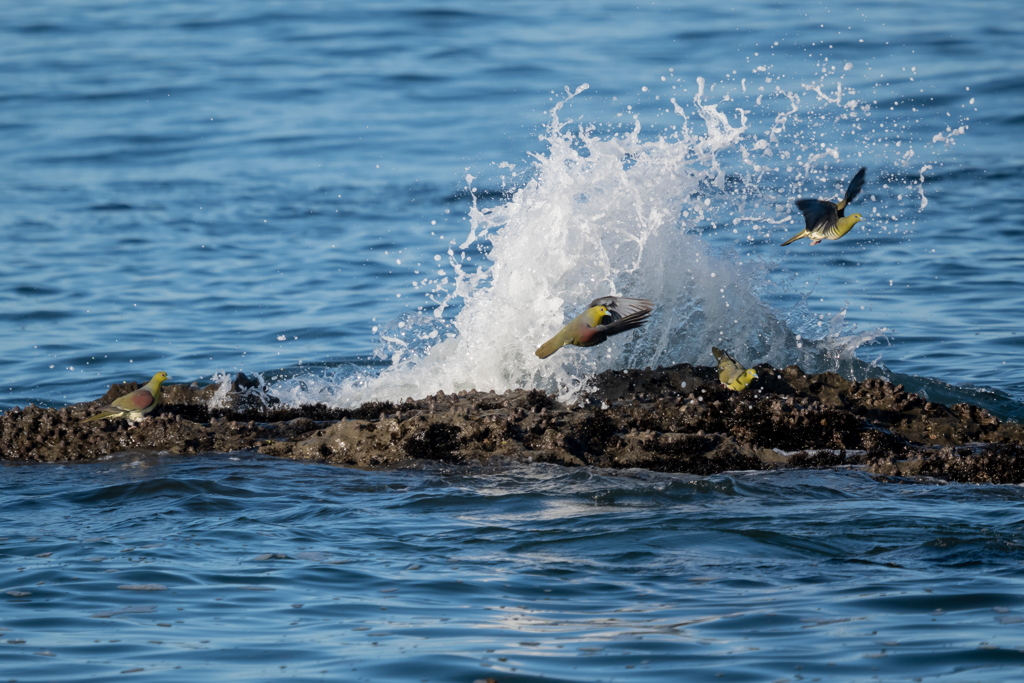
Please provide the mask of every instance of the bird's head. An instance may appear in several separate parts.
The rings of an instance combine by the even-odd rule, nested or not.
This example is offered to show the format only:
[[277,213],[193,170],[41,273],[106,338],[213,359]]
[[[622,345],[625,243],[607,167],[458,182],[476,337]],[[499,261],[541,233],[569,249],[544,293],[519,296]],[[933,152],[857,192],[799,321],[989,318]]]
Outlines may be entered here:
[[861,214],[857,213],[856,214],[852,214],[850,217],[854,223],[860,222],[863,218]]
[[600,324],[609,313],[608,308],[602,305],[591,307],[587,312],[588,316],[587,322],[591,327],[596,326]]
[[156,386],[160,386],[166,380],[170,379],[166,372],[157,372],[153,377],[150,383]]

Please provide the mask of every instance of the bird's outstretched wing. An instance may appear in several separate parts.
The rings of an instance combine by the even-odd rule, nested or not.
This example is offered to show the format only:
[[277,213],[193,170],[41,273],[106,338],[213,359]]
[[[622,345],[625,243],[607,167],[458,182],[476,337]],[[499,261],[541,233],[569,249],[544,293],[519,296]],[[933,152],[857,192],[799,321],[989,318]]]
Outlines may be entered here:
[[818,233],[835,226],[839,218],[835,203],[816,199],[797,199],[795,204],[805,218],[805,230],[814,233]]
[[603,306],[607,308],[611,323],[641,312],[650,313],[653,306],[651,301],[644,299],[607,296],[593,300],[588,306],[588,309],[597,306]]
[[866,168],[862,166],[851,180],[846,192],[840,209],[838,209],[838,217],[843,217],[845,208],[856,198],[863,188],[865,181]]
[[641,326],[646,322],[653,309],[647,308],[623,317],[618,318],[607,324],[598,325],[595,329],[606,336],[615,335]]

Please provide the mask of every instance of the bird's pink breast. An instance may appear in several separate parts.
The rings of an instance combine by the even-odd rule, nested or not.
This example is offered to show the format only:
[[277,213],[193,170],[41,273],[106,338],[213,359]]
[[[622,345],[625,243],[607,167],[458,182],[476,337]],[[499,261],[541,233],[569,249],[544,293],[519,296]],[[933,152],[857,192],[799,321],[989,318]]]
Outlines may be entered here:
[[147,391],[140,391],[128,397],[132,406],[137,409],[145,408],[152,404],[153,400],[153,396]]

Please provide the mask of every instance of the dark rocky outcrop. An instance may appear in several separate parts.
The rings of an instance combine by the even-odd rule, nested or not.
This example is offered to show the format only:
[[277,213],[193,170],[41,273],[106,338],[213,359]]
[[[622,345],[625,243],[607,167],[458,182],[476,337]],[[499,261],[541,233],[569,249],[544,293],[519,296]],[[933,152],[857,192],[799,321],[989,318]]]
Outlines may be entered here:
[[15,408],[0,416],[0,458],[15,461],[90,461],[124,451],[195,453],[252,450],[275,456],[366,468],[402,467],[430,461],[463,465],[537,462],[705,474],[744,469],[860,467],[882,478],[897,477],[966,482],[1024,483],[1024,426],[1002,422],[977,405],[937,405],[878,378],[855,383],[832,373],[807,375],[794,365],[780,370],[758,366],[759,378],[741,395],[720,386],[713,368],[682,365],[667,368],[605,372],[595,377],[576,405],[564,405],[540,391],[515,390],[500,394],[471,391],[393,403],[369,403],[351,410],[315,405],[286,408],[241,373],[229,386],[166,385],[162,405],[147,419],[134,427],[119,419],[81,424],[96,408],[138,387],[135,383],[115,385],[98,401],[56,409]]

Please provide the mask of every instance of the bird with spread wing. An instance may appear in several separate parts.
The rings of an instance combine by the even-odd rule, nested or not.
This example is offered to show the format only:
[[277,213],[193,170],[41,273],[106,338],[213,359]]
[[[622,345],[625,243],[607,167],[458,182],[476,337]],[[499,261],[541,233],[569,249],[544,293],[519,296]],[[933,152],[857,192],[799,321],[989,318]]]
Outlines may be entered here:
[[838,204],[829,201],[817,199],[797,199],[795,205],[801,212],[805,220],[805,229],[780,245],[785,246],[805,237],[809,237],[813,246],[824,240],[836,240],[847,234],[862,217],[859,213],[845,216],[845,210],[863,188],[866,168],[862,167],[851,180],[844,197]]
[[720,382],[727,387],[737,392],[742,391],[758,376],[754,368],[746,369],[726,352],[713,346],[712,352],[717,362]]
[[539,358],[547,358],[563,346],[570,344],[583,347],[593,346],[602,343],[610,336],[639,327],[646,322],[653,309],[651,301],[643,299],[608,296],[593,300],[585,311],[571,321],[557,334],[538,348],[535,353]]

